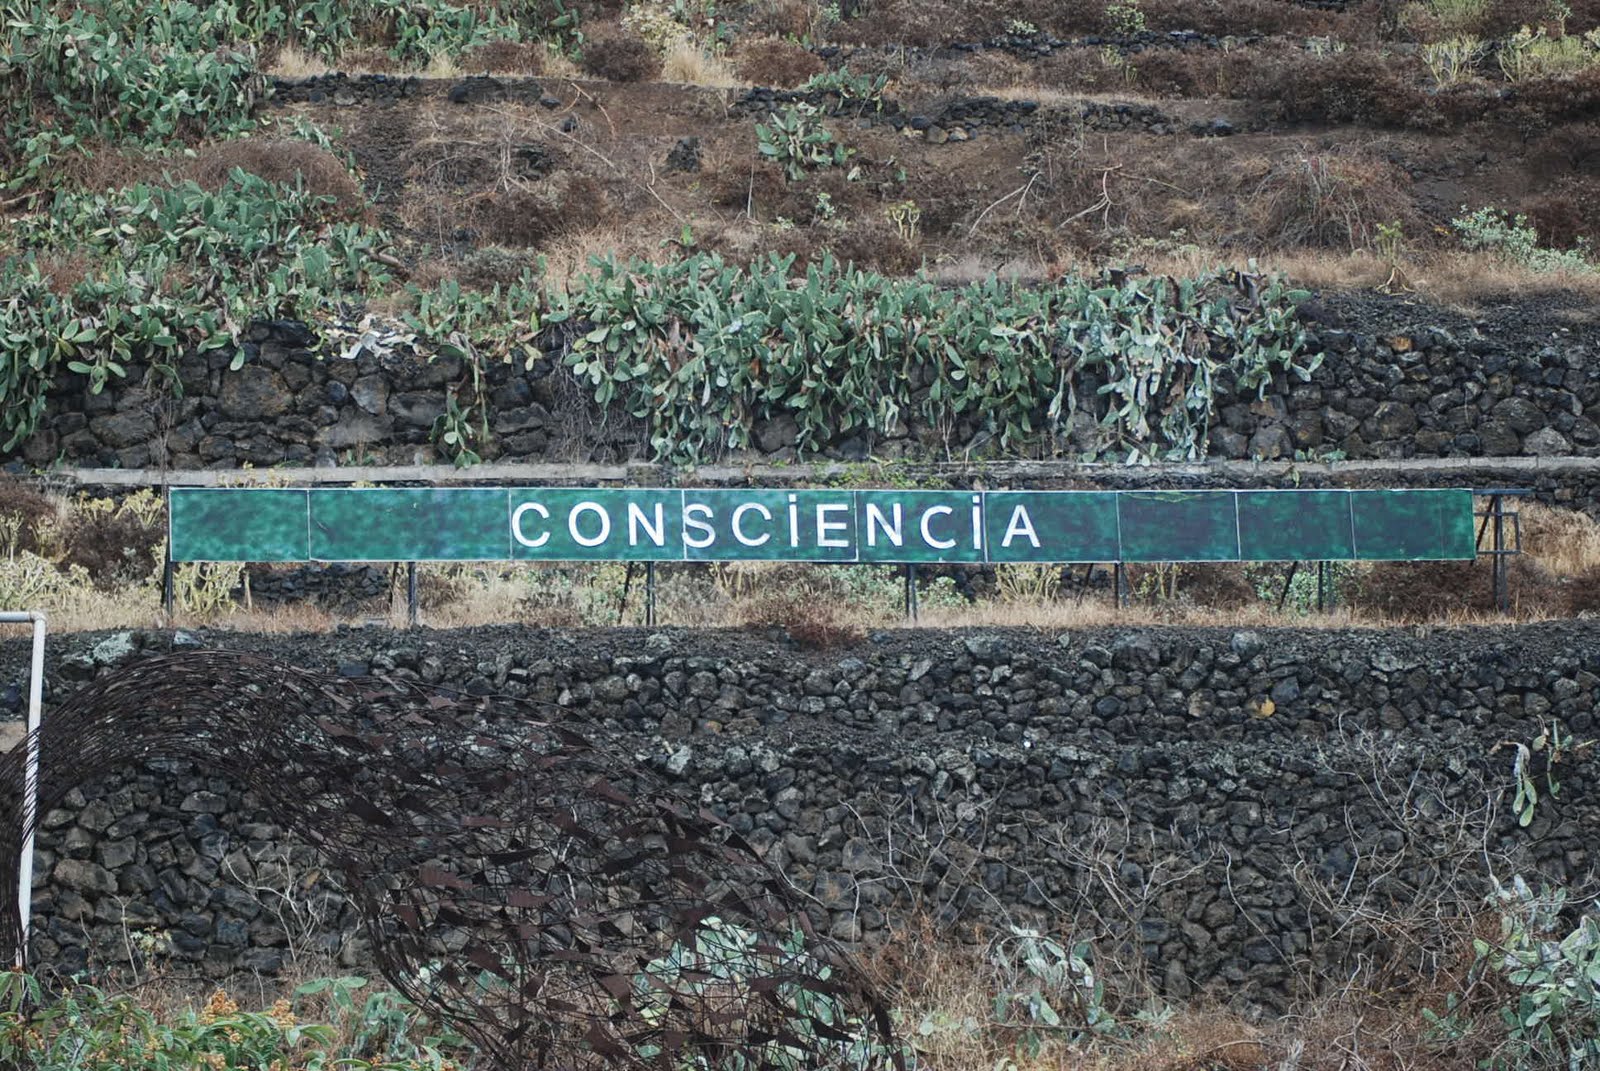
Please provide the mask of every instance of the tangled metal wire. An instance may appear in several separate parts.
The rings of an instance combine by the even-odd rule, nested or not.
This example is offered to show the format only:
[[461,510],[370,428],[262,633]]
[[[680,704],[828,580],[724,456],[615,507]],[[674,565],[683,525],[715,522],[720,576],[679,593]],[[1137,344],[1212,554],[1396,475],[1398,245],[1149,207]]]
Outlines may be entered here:
[[[812,930],[798,893],[714,816],[688,808],[650,772],[511,698],[466,696],[385,678],[343,679],[249,654],[218,651],[154,656],[99,678],[49,713],[40,737],[39,816],[58,806],[71,789],[118,768],[150,759],[189,758],[259,794],[285,829],[317,848],[355,901],[384,976],[415,1004],[472,1038],[496,1068],[871,1068],[904,1066],[885,1008],[837,945]],[[0,829],[11,846],[22,842],[25,747],[0,758]],[[0,942],[18,943],[17,852],[0,854]]]

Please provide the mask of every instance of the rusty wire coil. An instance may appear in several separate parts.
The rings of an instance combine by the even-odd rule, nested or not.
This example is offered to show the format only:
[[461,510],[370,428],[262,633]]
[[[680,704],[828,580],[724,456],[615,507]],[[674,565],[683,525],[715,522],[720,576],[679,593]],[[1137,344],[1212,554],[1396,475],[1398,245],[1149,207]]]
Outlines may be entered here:
[[[800,895],[723,822],[681,800],[655,775],[518,699],[473,697],[386,678],[344,679],[249,654],[215,651],[156,656],[104,675],[51,711],[40,734],[39,821],[74,788],[119,768],[153,759],[190,759],[256,793],[288,831],[319,850],[358,908],[378,966],[390,983],[429,1014],[463,1032],[498,1068],[870,1068],[905,1066],[884,1005],[838,945],[812,930]],[[0,758],[0,825],[10,846],[22,843],[25,746]],[[0,856],[0,939],[16,948],[22,928],[17,900],[18,852]]]

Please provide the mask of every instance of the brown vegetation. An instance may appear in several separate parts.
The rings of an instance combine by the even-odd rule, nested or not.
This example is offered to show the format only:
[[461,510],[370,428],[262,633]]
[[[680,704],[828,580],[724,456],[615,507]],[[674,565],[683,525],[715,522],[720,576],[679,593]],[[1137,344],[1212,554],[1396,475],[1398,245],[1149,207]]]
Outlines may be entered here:
[[740,77],[751,84],[789,88],[800,85],[827,67],[814,53],[794,41],[767,37],[739,43],[734,55],[734,67]]
[[661,73],[661,58],[650,45],[637,36],[618,31],[605,36],[596,37],[584,44],[581,63],[585,73],[614,82],[636,82],[650,80]]
[[103,150],[81,161],[83,186],[95,190],[122,188],[138,183],[190,180],[211,191],[221,187],[236,168],[270,182],[285,185],[301,184],[310,194],[332,198],[339,213],[352,218],[365,212],[367,201],[362,187],[337,156],[322,147],[302,139],[268,135],[202,143],[183,156],[145,153],[134,150]]
[[537,42],[496,41],[487,43],[466,51],[459,57],[457,64],[463,71],[474,74],[487,73],[521,76],[537,76],[543,72],[546,48]]
[[48,526],[55,523],[59,506],[33,487],[10,477],[2,477],[0,481],[0,533],[7,537],[5,551],[15,554],[20,552],[39,553],[42,548],[42,539]]

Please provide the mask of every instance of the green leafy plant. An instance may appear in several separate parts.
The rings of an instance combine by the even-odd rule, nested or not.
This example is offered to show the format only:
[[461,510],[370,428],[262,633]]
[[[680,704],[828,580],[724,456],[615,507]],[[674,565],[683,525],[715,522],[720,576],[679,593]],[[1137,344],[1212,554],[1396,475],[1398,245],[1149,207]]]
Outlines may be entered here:
[[1477,64],[1487,50],[1485,44],[1480,38],[1470,35],[1459,35],[1442,41],[1423,45],[1421,51],[1421,56],[1436,84],[1445,87],[1457,84],[1471,77],[1475,72]]
[[[909,420],[947,450],[975,431],[1002,449],[1047,448],[1065,433],[1081,403],[1093,404],[1106,451],[1120,452],[1129,460],[1203,457],[1217,371],[1226,365],[1241,389],[1262,392],[1279,371],[1308,379],[1321,357],[1304,352],[1306,337],[1293,312],[1303,294],[1266,281],[1254,301],[1243,301],[1225,279],[1130,279],[1113,286],[1071,276],[1041,289],[991,279],[950,290],[922,277],[889,280],[824,258],[792,278],[792,258],[771,258],[742,269],[728,265],[716,254],[699,253],[673,264],[598,262],[565,293],[552,295],[546,324],[572,323],[580,329],[566,362],[602,406],[617,405],[647,423],[659,459],[692,464],[750,444],[754,426],[783,417],[796,421],[799,452],[810,452],[844,433],[885,434]],[[1089,373],[1100,383],[1091,396],[1080,398],[1080,377]]]
[[1091,965],[1089,944],[1066,945],[1038,931],[1012,926],[1008,935],[998,939],[991,948],[989,957],[1007,981],[993,997],[993,1016],[996,1022],[1016,1029],[1017,1054],[1036,1060],[1054,1040],[1069,1045],[1096,1038],[1117,1036],[1124,1030],[1106,1006],[1104,984]]
[[[1540,730],[1530,742],[1501,741],[1492,751],[1505,747],[1513,750],[1512,784],[1514,788],[1513,811],[1517,814],[1519,826],[1525,827],[1532,823],[1540,797],[1540,783],[1542,779],[1545,795],[1553,799],[1559,797],[1560,787],[1555,768],[1570,755],[1588,750],[1596,745],[1596,740],[1578,742],[1558,719],[1547,723],[1541,721]],[[1542,778],[1534,770],[1536,759],[1542,760],[1543,771]]]
[[1585,38],[1561,35],[1553,37],[1542,27],[1535,31],[1524,25],[1516,33],[1500,42],[1497,57],[1500,68],[1508,81],[1518,83],[1534,78],[1570,75],[1600,63],[1600,56]]
[[757,123],[758,151],[763,157],[780,165],[790,181],[797,181],[814,169],[845,165],[854,151],[839,142],[820,120],[817,108],[803,103],[789,106],[770,115],[770,123]]
[[481,457],[471,446],[488,436],[488,429],[486,420],[475,427],[471,416],[460,407],[455,390],[447,392],[445,411],[436,420],[432,430],[432,437],[457,467],[469,467],[482,461]]
[[1432,1039],[1450,1043],[1469,1034],[1486,1014],[1496,1020],[1504,1035],[1481,1066],[1496,1071],[1542,1071],[1549,1068],[1586,1069],[1600,1063],[1600,918],[1590,909],[1575,911],[1565,889],[1542,886],[1536,893],[1519,874],[1507,885],[1496,881],[1487,903],[1499,916],[1498,939],[1474,938],[1474,961],[1463,993],[1450,994],[1444,1012],[1424,1010]]
[[[816,978],[824,985],[813,987],[798,981],[779,981],[771,990],[771,998],[792,1015],[786,1037],[747,1042],[743,1054],[722,1059],[694,1057],[680,1063],[688,1071],[741,1071],[756,1067],[778,1071],[794,1071],[815,1066],[819,1051],[833,1051],[838,1067],[864,1067],[886,1055],[866,1024],[850,1016],[844,1002],[826,986],[833,972],[807,949],[802,933],[795,931],[776,943],[752,931],[712,915],[701,922],[688,939],[676,940],[665,953],[647,963],[633,979],[633,997],[645,1021],[657,1024],[690,1002],[681,999],[686,995],[714,995],[724,991],[740,991],[786,977]],[[653,1045],[641,1046],[638,1055],[648,1061],[663,1054]],[[837,1034],[851,1035],[847,1041],[818,1032],[816,1021]]]
[[1466,248],[1486,251],[1507,262],[1538,273],[1565,271],[1589,275],[1597,270],[1584,242],[1573,250],[1556,250],[1540,246],[1537,233],[1524,214],[1513,216],[1496,207],[1483,207],[1452,220],[1451,226]]
[[1146,32],[1146,17],[1135,0],[1114,0],[1105,6],[1104,12],[1106,20],[1111,32],[1126,36],[1134,36]]
[[921,214],[920,206],[913,200],[910,199],[887,206],[884,210],[885,217],[895,226],[902,239],[908,242],[914,242],[918,240]]
[[884,105],[884,96],[889,80],[887,75],[870,76],[851,72],[846,65],[838,68],[817,73],[800,87],[801,93],[821,92],[836,94],[843,103],[858,104],[858,111],[866,110],[881,111]]
[[417,1012],[395,993],[377,991],[358,1003],[353,995],[367,983],[359,978],[323,980],[300,987],[296,996],[326,1001],[332,1014],[332,1023],[303,1023],[289,1000],[280,1000],[266,1011],[246,1011],[219,989],[202,1008],[161,1016],[127,996],[112,996],[90,986],[72,985],[58,991],[47,990],[32,976],[18,972],[0,973],[0,1065],[49,1071],[161,1071],[285,1067],[353,1071],[447,1071],[463,1056],[461,1039],[447,1033],[436,1036],[422,1028]]
[[[237,169],[219,191],[208,191],[193,183],[139,184],[117,192],[58,194],[48,211],[17,220],[10,237],[20,251],[0,259],[0,436],[9,451],[30,434],[43,410],[45,392],[63,370],[83,374],[96,394],[135,362],[169,369],[186,350],[234,349],[233,367],[243,364],[242,331],[256,318],[312,315],[340,298],[383,286],[388,275],[366,255],[378,239],[371,229],[336,218],[332,199],[311,195],[301,186],[278,186]],[[59,278],[53,264],[62,254],[87,260],[89,267],[75,278]]]

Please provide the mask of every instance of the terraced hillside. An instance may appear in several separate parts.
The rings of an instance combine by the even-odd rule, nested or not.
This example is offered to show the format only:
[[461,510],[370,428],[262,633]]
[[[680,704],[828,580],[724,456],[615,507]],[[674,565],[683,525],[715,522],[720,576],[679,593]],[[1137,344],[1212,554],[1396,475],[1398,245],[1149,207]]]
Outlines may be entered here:
[[57,461],[127,467],[595,457],[701,463],[753,451],[780,457],[1304,458],[1587,454],[1600,445],[1589,419],[1595,266],[1585,241],[1600,217],[1600,7],[1539,0],[1211,4],[1176,0],[1057,4],[804,3],[416,4],[12,4],[0,74],[4,95],[3,448],[36,468]]

